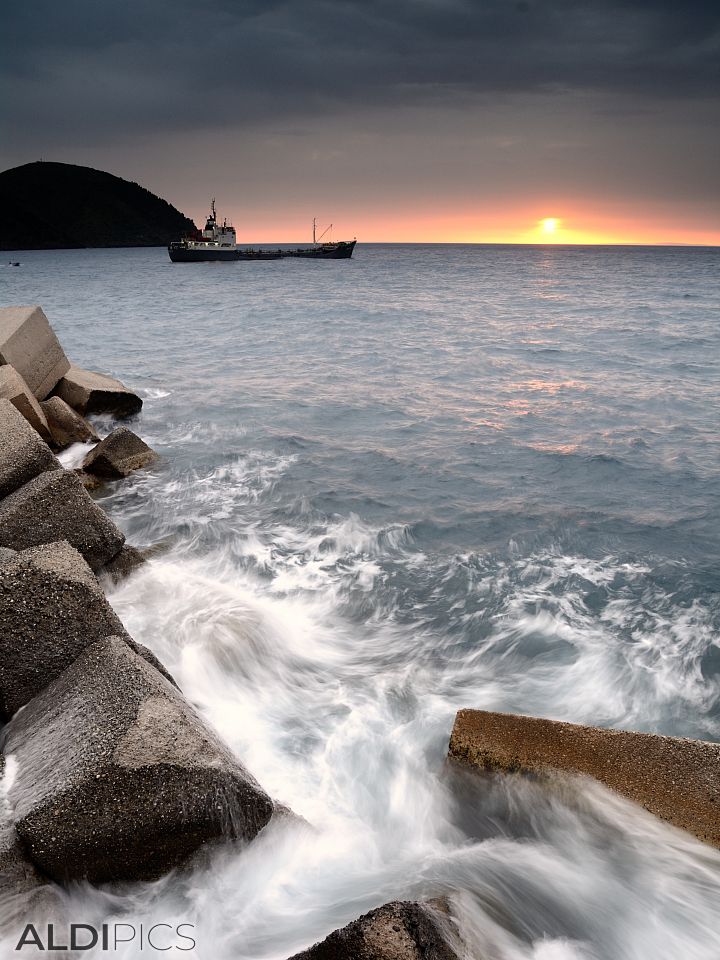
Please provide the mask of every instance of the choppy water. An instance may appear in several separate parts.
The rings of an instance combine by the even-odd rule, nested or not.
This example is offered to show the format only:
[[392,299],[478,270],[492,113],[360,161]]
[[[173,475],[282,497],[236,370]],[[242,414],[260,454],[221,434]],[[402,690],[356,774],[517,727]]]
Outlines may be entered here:
[[360,246],[351,262],[172,266],[163,250],[23,252],[21,267],[0,269],[0,298],[5,303],[41,302],[74,360],[125,378],[147,398],[137,431],[164,456],[161,465],[111,489],[103,503],[136,545],[165,545],[146,571],[110,595],[129,632],[160,655],[200,711],[217,727],[268,790],[317,828],[275,827],[246,849],[225,849],[193,872],[122,892],[76,888],[69,897],[73,919],[189,922],[197,924],[198,959],[281,960],[387,899],[451,894],[472,958],[493,960],[717,960],[720,955],[720,853],[660,823],[597,786],[547,788],[515,778],[486,782],[447,771],[444,760],[455,711],[466,706],[720,740],[720,295],[719,250]]

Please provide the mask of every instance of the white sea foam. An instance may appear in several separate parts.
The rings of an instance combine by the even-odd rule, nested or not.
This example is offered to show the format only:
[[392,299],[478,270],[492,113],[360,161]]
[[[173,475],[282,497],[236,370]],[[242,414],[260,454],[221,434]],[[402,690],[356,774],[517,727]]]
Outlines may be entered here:
[[[162,251],[29,252],[34,270],[12,271],[14,302],[43,302],[68,352],[82,363],[167,387],[173,396],[148,402],[133,429],[165,455],[159,466],[109,488],[104,504],[134,543],[158,546],[157,558],[113,593],[112,600],[134,637],[152,647],[175,673],[187,694],[271,793],[308,818],[314,829],[274,825],[248,847],[225,846],[190,871],[122,890],[73,887],[69,914],[76,919],[197,922],[199,960],[282,960],[372,907],[393,898],[450,895],[473,960],[719,960],[719,854],[593,785],[549,789],[516,778],[470,782],[449,774],[444,760],[455,711],[467,705],[718,740],[720,607],[717,593],[718,490],[716,254],[706,251],[366,247],[352,261],[321,272],[301,262],[248,271],[175,271],[161,265]],[[118,960],[139,960],[132,947]]]

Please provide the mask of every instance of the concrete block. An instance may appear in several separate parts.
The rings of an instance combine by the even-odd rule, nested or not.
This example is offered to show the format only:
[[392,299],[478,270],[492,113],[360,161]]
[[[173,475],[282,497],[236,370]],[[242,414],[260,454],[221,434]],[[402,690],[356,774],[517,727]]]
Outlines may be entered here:
[[124,427],[119,427],[97,445],[85,458],[82,465],[83,471],[108,479],[118,479],[126,477],[132,472],[149,464],[158,459],[158,455],[133,432]]
[[52,453],[48,446],[9,400],[0,398],[0,498],[5,497],[43,472],[50,470],[60,470],[61,466]]
[[100,440],[98,433],[90,423],[73,409],[60,397],[55,396],[41,403],[41,409],[46,419],[54,446],[62,450],[73,443],[82,442],[95,442]]
[[541,773],[555,770],[590,776],[645,808],[656,816],[688,831],[707,842],[720,847],[720,743],[569,724],[532,717],[473,710],[460,710],[456,717],[449,748],[450,758],[479,768],[507,772]]
[[294,956],[289,960],[459,960],[459,941],[443,911],[430,905],[408,901],[395,901],[387,904],[362,916],[345,927],[331,933],[325,940]]
[[0,367],[0,398],[9,400],[39,434],[45,442],[50,443],[52,438],[46,417],[39,403],[19,373],[9,363]]
[[97,570],[110,561],[121,549],[125,539],[123,534],[90,497],[79,479],[73,472],[58,470],[41,474],[0,501],[0,546],[20,550],[43,544],[66,540],[79,551],[93,570]]
[[37,306],[0,307],[0,364],[11,364],[25,381],[36,398],[43,399],[52,391],[60,380],[70,370],[70,364],[41,307]]
[[65,541],[23,550],[0,566],[0,719],[7,720],[58,676],[91,644],[112,635],[119,636],[170,680],[169,675],[151,652],[131,639],[106,598],[97,579],[81,555]]
[[85,370],[73,364],[57,385],[55,392],[70,406],[83,415],[94,413],[109,412],[121,417],[130,416],[140,411],[143,400],[118,380],[109,376]]
[[13,718],[5,730],[5,751],[17,759],[17,776],[8,793],[16,830],[32,860],[46,875],[60,882],[85,879],[95,883],[132,881],[155,878],[177,865],[206,842],[223,838],[252,839],[272,817],[273,802],[218,737],[204,723],[174,687],[118,638],[109,638],[86,649],[75,662]]

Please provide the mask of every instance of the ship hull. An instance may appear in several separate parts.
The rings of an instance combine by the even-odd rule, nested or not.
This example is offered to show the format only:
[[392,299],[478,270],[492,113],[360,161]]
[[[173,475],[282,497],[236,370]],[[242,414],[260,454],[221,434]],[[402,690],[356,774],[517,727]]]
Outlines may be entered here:
[[329,260],[351,259],[356,241],[341,242],[309,248],[283,249],[244,249],[222,250],[196,249],[181,242],[171,244],[168,249],[171,261],[177,263],[218,262],[266,260],[272,260],[289,258]]

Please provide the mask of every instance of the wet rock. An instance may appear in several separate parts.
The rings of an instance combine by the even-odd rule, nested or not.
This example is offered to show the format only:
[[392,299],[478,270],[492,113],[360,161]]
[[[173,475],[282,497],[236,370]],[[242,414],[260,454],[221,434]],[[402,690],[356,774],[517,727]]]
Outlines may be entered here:
[[133,471],[143,467],[157,459],[157,454],[140,438],[126,427],[119,427],[97,445],[86,457],[82,465],[84,471],[109,479],[118,479],[126,477]]
[[0,398],[9,400],[30,424],[40,435],[45,442],[50,442],[52,438],[47,419],[40,405],[28,386],[13,366],[7,364],[0,367]]
[[55,396],[41,403],[41,407],[49,428],[53,443],[58,449],[63,449],[73,443],[80,442],[94,442],[100,439],[98,433],[92,425],[73,409],[60,396]]
[[125,544],[118,554],[101,571],[102,575],[107,575],[114,585],[125,579],[140,567],[144,565],[146,561],[142,553],[135,547]]
[[121,417],[127,417],[139,412],[142,407],[142,400],[118,380],[109,376],[85,370],[73,364],[58,384],[54,392],[70,406],[83,415],[94,413],[109,412]]
[[124,545],[124,535],[91,498],[74,472],[58,470],[40,474],[0,502],[0,545],[14,549],[24,549],[42,544],[66,540],[80,552],[93,570],[97,570],[112,559]]
[[325,940],[294,956],[289,960],[458,960],[457,941],[446,916],[436,906],[408,901],[395,901],[387,904],[362,916],[345,927],[330,934]]
[[37,399],[44,399],[70,369],[70,364],[42,309],[38,306],[0,307],[0,364],[11,364],[27,384]]
[[449,746],[450,757],[465,764],[489,770],[541,773],[554,770],[591,776],[661,818],[694,834],[702,840],[720,847],[720,744],[694,740],[583,726],[530,717],[462,709],[457,715]]
[[8,399],[0,399],[0,498],[5,497],[43,472],[50,470],[60,470],[61,467],[49,448]]
[[81,555],[65,541],[32,548],[16,554],[0,567],[0,718],[6,720],[27,703],[70,665],[87,646],[111,635],[119,635],[138,653],[171,679],[152,653],[131,639],[104,595],[98,581]]
[[5,729],[5,751],[17,759],[17,777],[8,794],[14,813],[15,827],[31,858],[45,874],[59,881],[88,878],[91,882],[128,881],[155,878],[178,864],[208,841],[230,837],[250,840],[269,822],[274,804],[213,731],[204,724],[175,688],[117,637],[94,643],[61,675],[12,719]]
[[[13,825],[12,810],[7,798],[8,787],[14,778],[14,762],[12,758],[8,764],[0,753],[0,941],[4,944],[10,943],[14,949],[26,924],[32,921],[40,930],[50,922],[63,922],[65,915],[57,888],[47,882],[38,872],[26,856]],[[9,940],[2,940],[4,934]]]

